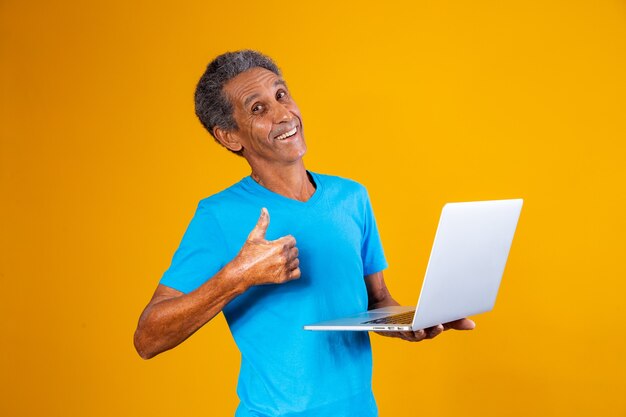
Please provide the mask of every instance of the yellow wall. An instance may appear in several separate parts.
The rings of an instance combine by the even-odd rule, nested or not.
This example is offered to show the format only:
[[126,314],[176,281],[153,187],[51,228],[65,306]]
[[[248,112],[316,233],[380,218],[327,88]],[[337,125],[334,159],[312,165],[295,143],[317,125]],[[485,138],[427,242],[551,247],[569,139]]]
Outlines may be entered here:
[[4,293],[0,305],[0,414],[4,416],[206,416],[232,415],[237,403],[235,388],[239,357],[221,315],[176,349],[147,362],[140,359],[132,347],[132,336],[138,316],[170,261],[199,199],[222,189],[249,173],[245,162],[217,146],[193,116],[193,87],[210,59],[221,52],[247,47],[261,50],[277,59],[302,110],[309,149],[306,165],[315,171],[351,177],[368,186],[391,267],[385,273],[391,290],[402,303],[415,303],[442,205],[447,201],[523,197],[525,204],[495,310],[478,318],[474,333],[448,333],[433,341],[415,344],[373,336],[375,361],[374,386],[382,416],[626,416],[626,270],[625,266],[626,8],[624,1],[523,0],[430,1],[343,4],[339,2],[223,2],[31,1],[3,0],[0,6],[0,182],[0,277]]

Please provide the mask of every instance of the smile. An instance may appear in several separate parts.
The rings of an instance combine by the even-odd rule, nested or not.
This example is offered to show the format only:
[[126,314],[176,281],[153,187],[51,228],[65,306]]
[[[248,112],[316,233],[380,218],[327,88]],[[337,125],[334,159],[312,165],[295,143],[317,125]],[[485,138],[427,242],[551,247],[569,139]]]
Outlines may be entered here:
[[276,137],[275,140],[284,140],[296,134],[297,132],[297,126],[291,130],[284,133]]

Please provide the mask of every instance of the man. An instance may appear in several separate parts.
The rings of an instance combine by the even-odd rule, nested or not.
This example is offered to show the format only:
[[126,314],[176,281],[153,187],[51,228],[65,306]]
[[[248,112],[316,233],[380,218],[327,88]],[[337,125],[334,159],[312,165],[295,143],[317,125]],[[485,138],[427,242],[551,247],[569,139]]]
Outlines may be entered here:
[[[241,401],[235,416],[376,416],[377,409],[371,388],[372,361],[368,332],[306,332],[303,325],[339,317],[369,309],[398,304],[391,296],[385,284],[382,271],[387,267],[374,216],[365,188],[354,181],[306,171],[302,158],[306,151],[301,114],[272,59],[249,50],[221,55],[209,64],[196,89],[196,112],[202,123],[221,145],[244,158],[251,167],[251,175],[223,191],[201,201],[168,270],[164,274],[151,300],[141,316],[135,335],[135,346],[141,357],[147,359],[176,346],[222,311],[242,355],[238,394]],[[474,322],[464,319],[417,332],[384,333],[411,341],[433,338],[447,328],[472,329]]]

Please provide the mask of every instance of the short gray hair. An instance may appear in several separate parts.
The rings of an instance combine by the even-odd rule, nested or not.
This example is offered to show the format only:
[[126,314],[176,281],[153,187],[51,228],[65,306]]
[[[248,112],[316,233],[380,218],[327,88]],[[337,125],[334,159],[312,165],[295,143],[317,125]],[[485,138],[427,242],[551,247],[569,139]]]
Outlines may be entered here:
[[[201,123],[215,139],[213,131],[214,127],[219,127],[226,130],[237,130],[238,126],[233,116],[233,106],[223,89],[224,85],[231,79],[243,72],[255,67],[265,68],[281,77],[281,71],[271,58],[253,50],[242,50],[234,52],[228,52],[218,56],[213,61],[209,63],[204,73],[198,82],[195,93],[195,112]],[[241,151],[233,153],[241,155]]]

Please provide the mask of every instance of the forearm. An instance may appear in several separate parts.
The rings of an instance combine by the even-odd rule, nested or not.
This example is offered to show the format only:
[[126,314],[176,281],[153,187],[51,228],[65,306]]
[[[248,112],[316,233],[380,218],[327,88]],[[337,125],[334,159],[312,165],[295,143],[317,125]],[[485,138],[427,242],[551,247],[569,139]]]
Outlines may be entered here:
[[395,306],[399,306],[400,304],[394,299],[392,297],[388,292],[383,298],[375,300],[370,300],[368,307],[368,310],[371,310],[384,307]]
[[148,359],[162,352],[173,348],[185,340],[214,317],[234,298],[245,291],[246,287],[237,275],[238,271],[229,264],[214,276],[198,288],[192,292],[152,303],[146,308],[140,317],[134,339],[135,347],[142,358]]
[[399,304],[391,295],[387,287],[383,276],[383,272],[379,272],[365,276],[365,281],[368,294],[368,310],[391,306],[398,306]]

